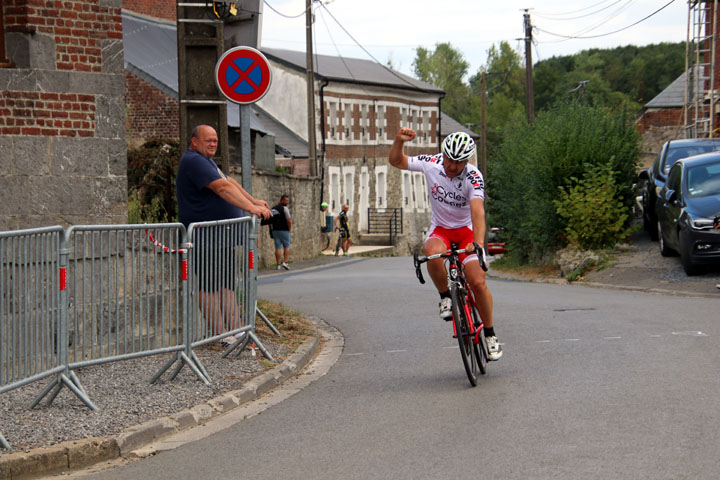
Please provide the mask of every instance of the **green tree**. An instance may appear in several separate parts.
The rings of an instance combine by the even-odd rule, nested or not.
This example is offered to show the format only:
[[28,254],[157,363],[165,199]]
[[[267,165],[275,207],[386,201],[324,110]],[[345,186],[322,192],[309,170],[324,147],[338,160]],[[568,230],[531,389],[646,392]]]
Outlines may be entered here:
[[413,63],[414,72],[416,77],[421,80],[432,84],[445,90],[446,94],[441,105],[443,111],[460,122],[466,121],[467,113],[467,106],[470,94],[469,88],[463,80],[469,70],[469,64],[464,58],[462,54],[448,43],[437,43],[433,52],[421,46],[416,49],[416,57]]
[[545,263],[556,250],[565,246],[568,219],[558,214],[556,202],[559,197],[559,187],[572,187],[572,178],[587,178],[586,172],[598,166],[606,166],[614,177],[613,197],[620,209],[630,213],[632,206],[632,185],[636,177],[636,166],[639,147],[639,137],[633,126],[632,117],[626,111],[586,105],[576,100],[557,104],[545,111],[539,112],[533,124],[529,125],[522,119],[515,119],[506,129],[503,143],[489,162],[488,189],[489,203],[488,210],[493,214],[496,223],[504,227],[509,252],[519,260],[531,263]]

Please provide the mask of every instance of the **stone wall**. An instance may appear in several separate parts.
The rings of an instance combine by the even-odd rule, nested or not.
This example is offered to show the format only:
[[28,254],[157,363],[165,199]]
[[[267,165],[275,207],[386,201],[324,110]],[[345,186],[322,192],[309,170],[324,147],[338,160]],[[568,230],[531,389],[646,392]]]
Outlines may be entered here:
[[[255,198],[265,200],[269,203],[271,207],[276,205],[283,194],[288,194],[290,202],[289,207],[292,218],[290,261],[309,259],[320,255],[320,227],[322,219],[319,207],[321,202],[319,194],[320,190],[320,178],[305,177],[262,171],[253,171],[252,186],[252,194]],[[260,231],[260,268],[275,267],[274,245],[267,226],[261,226]],[[231,174],[238,182],[242,183],[240,170],[231,166]]]
[[7,56],[17,67],[0,69],[0,188],[4,193],[0,214],[0,231],[52,225],[126,223],[127,217],[124,75],[121,18],[121,0],[97,0],[54,2],[50,0],[8,0],[2,2]]

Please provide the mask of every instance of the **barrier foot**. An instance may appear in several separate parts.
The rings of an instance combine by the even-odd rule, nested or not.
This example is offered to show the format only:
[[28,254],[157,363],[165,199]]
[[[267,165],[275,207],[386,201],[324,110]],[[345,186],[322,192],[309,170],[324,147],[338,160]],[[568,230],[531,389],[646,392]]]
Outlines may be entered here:
[[[173,364],[177,363],[170,377],[171,381],[175,378],[184,365],[188,366],[202,382],[209,386],[211,383],[208,375],[204,368],[201,371],[196,364],[196,362],[185,354],[185,352],[179,352],[174,356],[149,380],[151,384],[156,382]],[[195,359],[198,358],[193,354],[192,354]]]
[[10,445],[2,434],[1,432],[0,434],[0,446],[5,449],[10,451],[12,449]]
[[208,380],[210,379],[210,375],[209,374],[198,357],[196,356],[195,352],[191,350],[190,353],[190,357],[198,368]]
[[74,373],[70,372],[70,377],[63,373],[59,374],[54,381],[50,382],[32,402],[28,406],[29,409],[33,409],[49,394],[47,405],[51,405],[54,400],[62,389],[63,385],[70,389],[84,404],[94,411],[98,410],[86,393],[83,387],[81,386],[77,377]]
[[242,342],[237,342],[227,351],[223,353],[222,357],[230,353],[230,351],[236,348],[238,349],[235,355],[236,359],[246,347],[250,341],[249,330],[244,337]]
[[246,333],[241,342],[237,341],[230,345],[228,347],[221,355],[220,358],[224,358],[228,356],[233,350],[238,349],[238,350],[235,356],[237,357],[242,351],[245,347],[248,341],[248,337]]
[[267,326],[278,336],[282,337],[282,335],[279,331],[267,318],[256,305],[256,312]]
[[[84,403],[93,411],[97,411],[98,409],[93,403],[87,395],[82,387],[79,383],[76,384],[73,380],[64,374],[60,374],[61,382],[66,386]],[[70,374],[76,379],[78,379],[72,373]]]
[[275,359],[274,359],[270,353],[264,346],[257,337],[254,332],[250,331],[248,333],[249,337],[247,341],[252,340],[266,358],[272,362],[276,363]]

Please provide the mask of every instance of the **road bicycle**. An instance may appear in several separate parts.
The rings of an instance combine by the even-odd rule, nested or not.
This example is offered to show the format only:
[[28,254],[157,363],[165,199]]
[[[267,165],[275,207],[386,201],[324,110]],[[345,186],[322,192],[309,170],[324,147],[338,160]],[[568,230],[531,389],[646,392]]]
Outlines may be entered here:
[[[416,274],[421,284],[425,283],[420,266],[425,262],[438,258],[443,258],[448,272],[448,278],[452,304],[453,338],[457,338],[464,367],[471,385],[476,387],[478,379],[477,373],[486,374],[488,357],[487,345],[484,333],[484,325],[477,308],[474,297],[470,288],[459,260],[459,254],[464,253],[465,249],[459,249],[457,244],[452,243],[450,249],[443,253],[427,256],[420,256],[416,253],[413,258]],[[487,266],[482,255],[478,255],[483,270],[487,272]],[[477,243],[473,243],[477,253],[481,250]]]
[[337,239],[334,251],[334,255],[337,257],[341,249],[342,241],[343,237],[341,232],[338,228],[337,233]]
[[326,229],[326,227],[321,227],[321,239],[320,241],[321,251],[324,251],[328,249],[330,245],[330,241],[329,230]]

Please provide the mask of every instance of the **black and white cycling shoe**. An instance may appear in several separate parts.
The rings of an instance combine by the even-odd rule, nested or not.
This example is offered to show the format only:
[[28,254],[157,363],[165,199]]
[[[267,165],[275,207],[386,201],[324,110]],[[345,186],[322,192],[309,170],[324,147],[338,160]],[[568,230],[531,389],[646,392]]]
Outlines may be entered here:
[[496,361],[500,359],[503,353],[501,345],[498,340],[496,336],[490,336],[486,337],[486,341],[488,349],[488,360],[492,361]]
[[446,321],[451,320],[452,316],[452,302],[451,298],[447,297],[446,298],[442,298],[439,304],[440,310],[440,318]]

